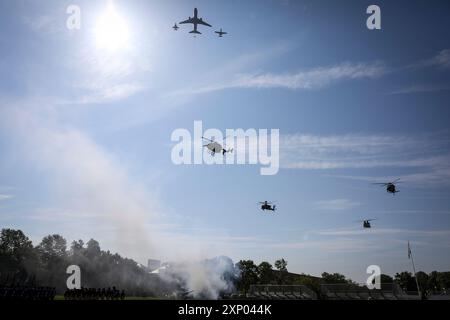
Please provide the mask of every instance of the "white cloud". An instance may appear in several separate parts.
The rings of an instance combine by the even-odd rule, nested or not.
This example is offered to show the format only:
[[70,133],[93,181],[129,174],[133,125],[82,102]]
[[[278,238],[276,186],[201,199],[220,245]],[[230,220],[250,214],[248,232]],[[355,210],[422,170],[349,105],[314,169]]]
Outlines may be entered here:
[[326,230],[310,232],[313,234],[325,236],[338,236],[342,237],[363,235],[374,236],[388,235],[401,237],[410,236],[411,238],[430,237],[445,237],[450,239],[450,230],[414,230],[389,228],[381,229],[374,228],[369,231],[361,229],[350,229]]
[[422,63],[422,65],[427,66],[433,66],[445,69],[449,69],[450,67],[450,49],[444,49],[437,53],[435,56],[428,60]]
[[319,170],[367,168],[385,167],[406,168],[418,171],[404,176],[409,181],[450,181],[450,154],[441,151],[448,149],[449,141],[445,136],[439,135],[407,136],[371,135],[355,134],[322,136],[318,135],[294,134],[282,136],[280,142],[281,165],[283,168]]
[[5,200],[7,200],[13,198],[13,197],[12,195],[4,194],[0,194],[0,201]]
[[354,208],[360,205],[360,203],[359,202],[355,202],[348,199],[334,199],[332,200],[327,200],[317,201],[314,205],[317,209],[324,210],[349,210]]
[[379,77],[387,72],[386,68],[382,65],[378,63],[373,64],[361,63],[343,63],[329,67],[320,67],[305,71],[301,71],[293,74],[271,74],[249,75],[242,75],[231,85],[237,87],[272,88],[284,88],[296,90],[308,90],[319,89],[338,81],[343,80],[360,79],[367,78],[371,79]]
[[394,95],[396,94],[400,94],[421,93],[429,93],[443,91],[449,91],[450,89],[450,85],[430,84],[423,84],[419,85],[414,85],[402,88],[398,90],[392,92],[390,93]]
[[294,90],[314,90],[323,88],[337,82],[346,80],[367,79],[374,79],[379,77],[388,72],[387,68],[381,63],[351,63],[347,62],[327,67],[319,67],[294,73],[275,74],[273,73],[259,73],[235,74],[227,79],[224,79],[220,82],[211,82],[182,90],[175,93],[177,95],[186,95],[199,94],[222,90],[232,88],[284,88]]
[[144,88],[141,84],[135,83],[123,83],[119,84],[115,84],[108,86],[91,86],[87,88],[89,90],[90,94],[82,96],[80,99],[74,101],[70,101],[70,103],[91,104],[110,102],[121,100],[132,96],[144,90]]

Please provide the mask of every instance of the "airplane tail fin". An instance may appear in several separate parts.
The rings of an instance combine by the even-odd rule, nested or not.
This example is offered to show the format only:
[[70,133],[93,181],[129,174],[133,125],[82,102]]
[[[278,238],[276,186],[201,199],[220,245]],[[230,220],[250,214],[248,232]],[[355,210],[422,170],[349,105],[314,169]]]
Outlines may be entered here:
[[202,34],[200,32],[196,30],[193,30],[188,33],[197,34]]
[[276,205],[273,206],[273,211],[276,211]]

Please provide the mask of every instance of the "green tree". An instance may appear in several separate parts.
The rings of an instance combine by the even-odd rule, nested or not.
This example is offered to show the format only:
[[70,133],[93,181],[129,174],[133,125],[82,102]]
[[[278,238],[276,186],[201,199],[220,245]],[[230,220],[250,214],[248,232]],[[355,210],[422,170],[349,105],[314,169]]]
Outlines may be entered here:
[[[422,271],[420,271],[416,273],[417,280],[419,284],[419,287],[422,293],[425,294],[429,291],[430,288],[429,288],[428,284],[429,278],[428,274]],[[417,288],[417,285],[416,286]]]
[[381,274],[380,279],[381,283],[384,284],[391,284],[395,281],[394,280],[391,276],[385,274]]
[[438,281],[439,284],[442,289],[446,289],[448,292],[450,288],[450,272],[439,272],[437,277]]
[[68,265],[67,242],[62,236],[55,234],[53,235],[49,235],[43,238],[39,245],[36,247],[40,260],[41,267],[38,271],[39,279],[48,286],[56,287],[60,290],[63,290],[65,283],[66,273],[66,269]]
[[267,262],[261,262],[258,267],[258,273],[259,283],[262,284],[271,284],[273,281],[274,275],[273,268],[271,264]]
[[429,274],[427,286],[428,286],[429,290],[436,291],[440,291],[442,288],[438,280],[439,273],[436,271],[434,271]]
[[86,247],[86,255],[91,258],[97,257],[100,255],[101,251],[100,247],[99,242],[93,239],[91,239],[87,242]]
[[274,264],[276,269],[278,270],[278,284],[282,285],[285,284],[286,284],[288,274],[287,265],[287,261],[282,258],[283,259],[276,260]]
[[417,287],[415,281],[415,280],[411,273],[405,271],[400,273],[396,273],[396,274],[394,278],[396,282],[403,290],[408,291],[417,291]]
[[250,287],[250,285],[257,284],[258,278],[258,268],[252,260],[241,260],[236,264],[236,268],[239,273],[239,277],[236,284],[237,289],[242,292],[246,295]]
[[274,264],[277,270],[285,272],[289,271],[287,269],[287,260],[286,262],[283,258],[278,260],[277,259]]
[[322,275],[322,279],[324,283],[329,284],[348,284],[349,282],[344,275],[337,273],[329,274],[331,273],[323,272]]
[[76,254],[78,253],[84,249],[84,242],[81,240],[77,240],[79,241],[73,241],[70,248],[71,254]]
[[24,234],[21,230],[6,229],[2,229],[0,236],[0,271],[4,274],[10,274],[14,276],[19,275],[20,278],[26,277],[29,272],[26,270],[30,270],[37,262],[37,258],[31,241]]
[[67,241],[60,235],[55,234],[53,235],[49,235],[43,238],[41,242],[37,247],[37,249],[41,257],[42,263],[43,261],[46,265],[54,260],[57,261],[61,259],[65,259],[67,256]]

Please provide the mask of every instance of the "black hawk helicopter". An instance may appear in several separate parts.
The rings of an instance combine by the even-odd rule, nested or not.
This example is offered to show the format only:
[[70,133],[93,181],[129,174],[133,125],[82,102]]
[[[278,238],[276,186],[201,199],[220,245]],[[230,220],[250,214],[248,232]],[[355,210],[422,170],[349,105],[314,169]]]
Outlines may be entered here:
[[265,201],[263,202],[259,202],[259,203],[261,206],[261,210],[266,211],[266,210],[271,211],[276,211],[276,205],[271,202]]
[[400,178],[393,181],[394,182],[380,183],[373,183],[374,185],[378,185],[385,186],[388,193],[392,193],[394,195],[400,191],[396,189],[396,185],[397,183],[401,183]]
[[363,228],[366,229],[370,229],[372,227],[370,221],[376,220],[378,219],[368,219],[364,220],[361,220],[357,222],[363,223]]
[[[224,154],[228,152],[231,153],[233,152],[233,149],[224,149],[222,146],[222,145],[215,141],[204,137],[201,138],[209,142],[205,145],[202,146],[205,147],[210,151],[210,152],[213,157],[216,153],[222,153],[222,155],[226,155]],[[227,138],[223,139],[224,140]]]

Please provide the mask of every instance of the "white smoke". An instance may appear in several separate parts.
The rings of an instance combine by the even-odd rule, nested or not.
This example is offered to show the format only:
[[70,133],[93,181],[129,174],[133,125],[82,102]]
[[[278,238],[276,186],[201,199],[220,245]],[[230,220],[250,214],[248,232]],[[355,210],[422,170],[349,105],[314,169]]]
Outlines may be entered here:
[[[160,233],[154,225],[161,222],[160,206],[156,198],[143,186],[132,180],[117,159],[80,130],[61,125],[39,115],[30,108],[0,107],[0,131],[10,138],[10,152],[21,159],[22,165],[32,170],[45,173],[44,183],[51,186],[49,191],[52,199],[57,199],[60,208],[54,211],[54,216],[46,217],[58,222],[54,227],[46,225],[41,233],[51,233],[60,232],[61,227],[70,231],[69,239],[75,235],[82,235],[99,240],[103,248],[137,260],[144,261],[150,257],[159,257],[170,253],[187,262],[175,261],[169,273],[164,275],[166,281],[170,282],[179,281],[181,285],[198,297],[217,299],[222,292],[228,292],[233,288],[230,279],[234,268],[231,260],[223,257],[197,262],[206,253],[206,249],[198,244],[202,241],[184,241],[184,246],[177,238],[169,240],[167,236]],[[44,210],[39,213],[50,214]]]
[[237,275],[231,258],[220,256],[215,258],[206,260],[181,262],[170,264],[166,267],[165,271],[160,273],[162,279],[170,283],[176,283],[187,292],[191,295],[197,298],[208,299],[218,299],[221,295],[231,293],[234,289],[233,280]]

